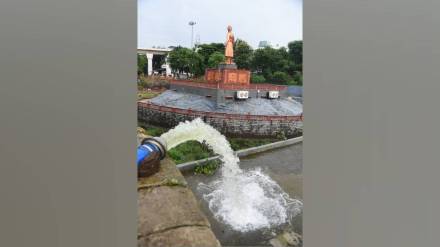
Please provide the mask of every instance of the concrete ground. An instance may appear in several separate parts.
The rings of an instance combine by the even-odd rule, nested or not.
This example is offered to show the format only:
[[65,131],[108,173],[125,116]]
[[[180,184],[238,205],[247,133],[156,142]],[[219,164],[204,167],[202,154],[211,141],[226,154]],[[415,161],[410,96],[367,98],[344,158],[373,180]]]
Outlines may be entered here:
[[215,103],[203,96],[178,92],[168,90],[160,95],[150,100],[154,104],[185,109],[190,108],[194,110],[225,113],[236,114],[267,115],[279,115],[283,116],[296,115],[300,115],[303,110],[302,104],[294,99],[276,99],[272,100],[261,98],[252,98],[242,101],[235,101],[227,102],[224,107],[217,107]]
[[[173,162],[167,156],[161,163],[159,172],[147,178],[139,178],[138,183],[138,247],[160,246],[187,247],[205,247],[207,246],[220,247],[220,243],[216,238],[210,227],[210,224],[206,217],[199,207],[194,195],[187,185],[186,181]],[[138,133],[138,138],[141,139],[147,137]]]
[[138,247],[159,246],[188,247],[203,247],[207,246],[220,247],[220,244],[210,228],[210,224],[203,212],[199,209],[198,204],[192,192],[187,186],[185,180],[171,160],[167,158],[161,162],[161,167],[159,172],[152,176],[138,181]]

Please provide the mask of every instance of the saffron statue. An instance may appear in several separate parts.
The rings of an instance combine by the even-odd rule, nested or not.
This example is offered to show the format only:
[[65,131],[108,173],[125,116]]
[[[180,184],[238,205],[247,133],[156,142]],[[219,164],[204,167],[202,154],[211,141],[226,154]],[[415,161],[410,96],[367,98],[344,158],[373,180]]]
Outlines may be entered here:
[[229,24],[227,28],[228,32],[226,37],[225,48],[225,62],[221,63],[215,68],[207,68],[205,71],[205,81],[211,83],[215,83],[219,84],[219,87],[227,84],[230,85],[242,86],[247,87],[250,83],[250,71],[245,69],[238,69],[236,64],[233,62],[234,52],[234,44],[235,38],[232,32],[232,26]]
[[225,46],[225,50],[226,64],[232,64],[233,62],[233,49],[234,39],[234,35],[232,32],[232,26],[230,25],[229,24],[227,28],[228,32],[226,38]]

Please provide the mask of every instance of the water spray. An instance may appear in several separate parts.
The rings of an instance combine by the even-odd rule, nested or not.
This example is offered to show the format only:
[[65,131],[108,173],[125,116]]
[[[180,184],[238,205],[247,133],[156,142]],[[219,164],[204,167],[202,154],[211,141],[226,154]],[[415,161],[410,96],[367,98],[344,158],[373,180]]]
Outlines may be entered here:
[[207,203],[209,208],[216,219],[229,225],[234,230],[242,232],[252,231],[265,228],[269,228],[286,224],[290,218],[298,214],[302,207],[302,202],[296,199],[289,197],[277,183],[258,169],[243,171],[239,166],[239,159],[232,149],[225,136],[208,124],[204,123],[202,119],[198,118],[191,121],[186,121],[181,123],[176,127],[161,135],[161,139],[167,144],[166,148],[170,149],[180,144],[190,140],[194,140],[206,144],[212,149],[214,153],[218,154],[222,163],[220,170],[221,175],[218,179],[205,184],[201,183],[197,188],[202,194]]

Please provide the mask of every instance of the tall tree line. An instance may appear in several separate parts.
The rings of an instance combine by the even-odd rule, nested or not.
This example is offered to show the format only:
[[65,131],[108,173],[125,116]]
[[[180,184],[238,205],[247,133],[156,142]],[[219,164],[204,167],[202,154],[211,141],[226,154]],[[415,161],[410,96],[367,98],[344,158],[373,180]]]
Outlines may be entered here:
[[[272,83],[290,85],[302,85],[302,41],[293,41],[288,43],[287,47],[275,48],[271,47],[267,47],[254,50],[246,41],[237,39],[234,45],[234,60],[239,69],[246,69],[251,70],[252,74],[251,81],[254,83]],[[215,68],[220,63],[224,61],[224,50],[225,48],[223,43],[198,44],[195,49],[191,49],[180,47],[175,48],[169,55],[169,62],[173,71],[179,73],[190,73],[197,77],[202,76],[206,68]]]

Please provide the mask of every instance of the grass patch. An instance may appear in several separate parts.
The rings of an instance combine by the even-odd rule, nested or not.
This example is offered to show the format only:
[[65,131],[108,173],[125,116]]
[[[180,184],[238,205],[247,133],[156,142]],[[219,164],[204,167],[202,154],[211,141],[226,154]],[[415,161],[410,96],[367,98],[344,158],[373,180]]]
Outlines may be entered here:
[[160,93],[161,92],[151,91],[139,91],[137,95],[138,95],[138,100],[146,99],[150,99],[155,97],[159,95]]
[[215,156],[213,152],[207,145],[200,143],[196,141],[187,141],[187,142],[180,144],[177,146],[173,148],[168,151],[168,155],[174,160],[176,164],[179,164],[187,162],[192,161],[209,158],[210,157]]
[[168,128],[154,126],[148,125],[143,125],[139,124],[145,134],[150,136],[157,137],[158,137],[169,130]]
[[283,139],[273,138],[266,138],[262,139],[250,138],[228,138],[229,143],[230,142],[232,150],[236,151],[253,147],[255,147],[268,144],[282,140]]

